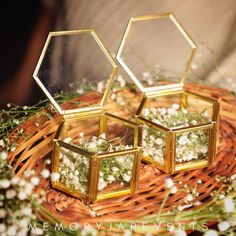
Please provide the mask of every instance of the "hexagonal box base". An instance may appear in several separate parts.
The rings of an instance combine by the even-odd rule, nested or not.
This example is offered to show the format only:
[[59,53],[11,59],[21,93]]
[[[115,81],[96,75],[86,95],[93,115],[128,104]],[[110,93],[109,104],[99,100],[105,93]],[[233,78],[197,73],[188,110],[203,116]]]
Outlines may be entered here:
[[154,164],[160,169],[168,173],[172,173],[184,170],[188,170],[207,166],[214,162],[216,151],[217,131],[219,108],[219,102],[215,99],[204,97],[200,95],[185,91],[176,92],[161,94],[151,97],[144,97],[137,113],[136,121],[143,126],[142,137],[143,159]]
[[[112,115],[107,113],[103,113],[92,117],[75,118],[62,122],[57,132],[54,142],[53,162],[52,171],[60,173],[60,180],[51,183],[53,187],[71,195],[82,199],[86,202],[94,202],[98,200],[114,197],[126,194],[134,193],[138,186],[138,181],[140,157],[140,148],[137,147],[138,143],[138,126],[134,123]],[[97,147],[94,146],[96,143]]]

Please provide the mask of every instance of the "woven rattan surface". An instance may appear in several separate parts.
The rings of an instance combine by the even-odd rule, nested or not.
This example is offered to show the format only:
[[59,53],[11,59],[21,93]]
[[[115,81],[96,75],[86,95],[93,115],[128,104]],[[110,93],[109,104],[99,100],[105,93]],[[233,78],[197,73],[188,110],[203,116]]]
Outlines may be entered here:
[[[104,200],[90,205],[86,205],[80,200],[69,196],[52,188],[49,180],[42,180],[37,190],[43,188],[46,192],[47,201],[42,204],[60,219],[66,223],[73,222],[109,222],[127,219],[131,219],[141,217],[158,211],[168,190],[164,187],[164,180],[169,175],[160,171],[151,165],[142,165],[141,169],[139,191],[135,194],[121,197],[109,200]],[[236,162],[235,158],[236,150],[236,100],[230,93],[224,90],[198,85],[187,85],[186,88],[204,95],[212,96],[221,100],[220,123],[220,141],[215,164],[207,168],[178,173],[171,176],[179,189],[185,184],[197,187],[199,195],[194,201],[208,201],[212,198],[211,193],[220,188],[221,184],[214,179],[219,175],[229,177],[236,171]],[[62,118],[53,112],[53,119],[49,119],[44,110],[41,111],[29,119],[10,135],[10,140],[17,143],[17,147],[15,151],[10,154],[10,162],[14,170],[17,175],[22,175],[26,170],[33,169],[39,174],[43,167],[50,169],[50,165],[45,165],[45,159],[51,158],[51,153],[53,145],[52,141],[56,130],[61,119]],[[109,112],[116,111],[115,113],[124,117],[131,117],[135,112],[141,99],[141,95],[132,90],[118,91],[116,96],[125,100],[125,106],[118,105],[115,101],[110,101],[106,107]],[[186,192],[179,191],[175,194],[170,196],[165,204],[164,210],[169,210],[177,207],[183,203]],[[20,137],[18,130],[22,128],[25,132]],[[199,179],[203,182],[197,185]],[[36,120],[38,124],[35,125]],[[81,128],[78,132],[82,131]],[[89,99],[89,95],[86,99]]]

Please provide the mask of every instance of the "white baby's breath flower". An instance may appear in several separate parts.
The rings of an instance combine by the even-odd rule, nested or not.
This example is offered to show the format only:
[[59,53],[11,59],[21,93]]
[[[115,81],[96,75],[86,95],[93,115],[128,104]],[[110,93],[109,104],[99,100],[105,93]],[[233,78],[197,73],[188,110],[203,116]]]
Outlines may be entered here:
[[184,205],[179,205],[178,208],[179,211],[183,211],[183,210],[192,206],[192,204],[188,204]]
[[26,216],[28,216],[32,215],[32,209],[29,207],[25,207],[21,209],[21,213]]
[[224,194],[220,194],[219,197],[220,201],[221,200],[225,198],[225,195]]
[[17,229],[16,225],[12,225],[8,227],[7,234],[9,236],[15,236],[16,235]]
[[171,115],[175,114],[176,112],[176,110],[172,108],[168,108],[167,111],[168,114]]
[[41,172],[42,177],[46,179],[50,176],[50,171],[47,169],[43,169]]
[[201,114],[206,117],[209,115],[209,114],[207,110],[206,110]]
[[151,77],[151,73],[149,72],[143,72],[143,74],[142,74],[144,78],[148,78]]
[[148,85],[150,86],[154,85],[154,80],[152,78],[148,78],[147,81]]
[[35,176],[30,179],[30,180],[33,185],[36,186],[39,184],[40,180],[38,177]]
[[117,97],[116,100],[119,105],[124,105],[125,104],[125,100],[121,97]]
[[85,236],[89,235],[92,236],[96,236],[98,233],[95,228],[94,228],[90,225],[86,225],[81,231],[81,236]]
[[105,139],[106,139],[106,134],[104,133],[103,132],[100,136],[100,138]]
[[129,182],[131,178],[131,176],[126,174],[125,175],[124,173],[123,178],[126,182]]
[[92,210],[89,211],[89,212],[92,217],[96,217],[96,212]]
[[88,145],[88,149],[96,149],[97,145],[96,143],[92,143],[92,142]]
[[29,218],[24,218],[20,220],[19,221],[19,226],[22,228],[27,228],[29,223]]
[[159,145],[165,144],[164,143],[163,139],[159,138],[156,139],[156,144]]
[[79,95],[84,93],[84,89],[82,88],[78,88],[76,91],[77,95],[78,93]]
[[169,226],[168,229],[169,232],[174,233],[176,229],[174,225],[173,224]]
[[102,180],[104,179],[99,179],[98,188],[99,191],[103,190],[107,185],[108,184],[104,181]]
[[166,188],[170,188],[169,189],[173,187],[174,185],[174,183],[172,179],[171,178],[167,178],[166,180],[165,178],[165,184]]
[[233,200],[231,197],[227,197],[223,200],[224,202],[223,201],[224,206],[224,210],[226,213],[230,213],[234,211],[235,207]]
[[54,181],[58,181],[60,178],[60,174],[56,172],[53,172],[51,175],[51,181],[56,182]]
[[10,189],[6,191],[6,198],[9,199],[13,199],[16,195],[16,191],[14,189]]
[[5,151],[1,151],[3,152],[0,152],[0,159],[2,160],[6,160],[7,158],[7,153]]
[[21,229],[18,231],[16,236],[27,236],[28,234],[28,229],[26,228],[22,228],[24,229]]
[[173,109],[178,110],[180,108],[179,104],[175,103],[172,105]]
[[177,188],[178,187],[174,186],[170,188],[170,192],[171,194],[175,194],[177,192]]
[[113,166],[112,171],[116,172],[120,170],[118,169],[120,168],[114,167]]
[[199,201],[195,201],[197,202],[194,202],[195,207],[196,206],[199,206],[203,203]]
[[14,119],[13,122],[17,125],[19,125],[20,121],[18,119]]
[[112,93],[110,97],[113,101],[114,100],[116,99],[116,94],[114,93]]
[[231,178],[230,176],[231,180],[235,180],[236,178],[236,174],[232,175]]
[[51,164],[51,160],[50,159],[46,159],[45,162],[45,164],[50,165]]
[[154,141],[155,143],[156,139],[154,135],[150,135],[149,138],[153,143]]
[[18,176],[14,176],[11,180],[11,182],[13,185],[17,185],[19,183],[20,179]]
[[167,112],[166,108],[160,108],[160,113],[161,115],[165,115]]
[[208,230],[208,231],[204,233],[204,236],[218,236],[218,232],[215,230],[210,230],[212,229]]
[[143,115],[144,117],[148,116],[150,112],[149,113],[149,109],[145,108],[143,111]]
[[194,125],[197,125],[199,123],[195,120],[193,120],[190,122]]
[[183,135],[181,136],[180,137],[178,141],[179,144],[182,145],[183,145],[187,144],[188,140],[187,136]]
[[15,146],[10,149],[11,152],[15,152],[16,148]]
[[19,200],[23,200],[27,199],[27,194],[24,192],[22,191],[18,193],[17,196]]
[[71,143],[72,139],[73,138],[68,137],[63,140],[65,143]]
[[109,175],[107,179],[109,182],[112,182],[116,180],[114,176],[113,175]]
[[31,235],[43,235],[44,233],[43,229],[42,229],[38,227],[34,227],[31,231]]
[[1,139],[0,142],[0,146],[3,147],[5,146],[4,140]]
[[185,231],[181,229],[178,229],[174,231],[174,235],[177,236],[186,236],[187,235]]
[[23,189],[23,190],[27,195],[31,195],[32,193],[32,189],[33,191],[34,185],[32,183],[28,182],[27,182]]
[[25,186],[26,185],[26,181],[24,179],[20,179],[18,183],[19,186]]
[[104,88],[104,83],[105,82],[101,81],[97,83],[97,91],[100,93],[102,93]]
[[7,228],[5,224],[4,223],[0,223],[0,233],[1,233],[5,232]]
[[33,175],[34,173],[35,175],[35,171],[33,170],[29,170],[29,169],[25,171],[24,174],[25,177],[29,177]]
[[193,200],[194,199],[192,194],[189,194],[184,198],[186,202],[189,202]]
[[126,83],[125,79],[120,75],[117,76],[117,81],[119,81],[121,87],[125,87]]
[[217,224],[219,225],[217,225],[220,232],[222,232],[228,230],[230,227],[230,225],[228,221],[223,221],[219,223]]
[[0,209],[0,217],[1,219],[5,218],[5,217],[7,213],[5,209],[1,208]]
[[23,189],[21,190],[25,192],[25,194],[29,195],[27,196],[31,195],[33,190],[34,186],[32,183],[28,182],[27,182]]
[[195,134],[197,133],[191,133],[190,137],[193,139],[197,139],[198,137],[199,136]]
[[1,180],[0,181],[0,185],[1,187],[6,189],[10,187],[11,183],[9,180],[5,179]]

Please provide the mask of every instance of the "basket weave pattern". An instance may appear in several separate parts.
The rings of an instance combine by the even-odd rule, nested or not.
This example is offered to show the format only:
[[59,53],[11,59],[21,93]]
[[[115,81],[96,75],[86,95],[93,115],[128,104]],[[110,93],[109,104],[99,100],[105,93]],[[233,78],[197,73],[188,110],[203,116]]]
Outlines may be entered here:
[[[104,200],[90,205],[86,205],[80,200],[69,196],[52,188],[49,180],[42,180],[36,190],[39,191],[42,187],[46,192],[47,201],[42,204],[64,223],[75,222],[106,222],[109,218],[109,222],[142,217],[158,211],[168,191],[164,185],[164,181],[169,175],[162,172],[151,165],[142,165],[140,175],[138,192],[133,195],[128,195],[109,200]],[[198,85],[187,85],[186,88],[200,94],[210,96],[221,99],[220,124],[220,141],[216,161],[213,165],[207,168],[178,173],[171,176],[179,190],[183,185],[196,186],[199,196],[193,201],[201,201],[206,202],[211,200],[213,192],[218,190],[222,185],[214,179],[219,175],[229,177],[236,171],[236,100],[230,93],[224,90]],[[48,119],[43,109],[39,114],[33,116],[18,128],[23,129],[24,133],[20,137],[17,130],[13,131],[9,138],[13,142],[17,142],[17,147],[15,151],[10,154],[10,162],[15,173],[21,177],[26,170],[34,169],[37,175],[44,168],[50,168],[50,166],[45,164],[45,159],[51,159],[51,153],[53,145],[53,137],[62,118],[58,115],[53,113],[53,119]],[[130,90],[118,92],[118,95],[126,99],[127,105],[122,108],[113,101],[110,101],[106,107],[109,112],[116,111],[115,113],[124,117],[131,117],[135,112],[141,100],[141,96],[135,92]],[[165,204],[164,211],[173,209],[184,203],[184,197],[188,194],[180,190],[175,194],[170,196]],[[71,132],[72,137],[84,129],[75,127]],[[203,180],[201,184],[197,183],[199,180]],[[35,125],[36,120],[40,125]],[[67,103],[63,106],[69,106]]]

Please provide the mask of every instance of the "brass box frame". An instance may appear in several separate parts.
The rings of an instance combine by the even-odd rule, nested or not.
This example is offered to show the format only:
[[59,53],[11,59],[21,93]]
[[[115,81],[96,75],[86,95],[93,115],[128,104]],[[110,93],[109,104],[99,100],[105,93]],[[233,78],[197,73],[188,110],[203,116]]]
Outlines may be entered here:
[[[219,104],[218,100],[211,98],[205,97],[195,93],[183,90],[183,91],[174,92],[163,95],[158,95],[154,96],[155,98],[159,96],[180,95],[180,103],[182,108],[186,108],[188,94],[196,96],[200,100],[207,102],[213,105],[212,110],[213,110],[212,119],[210,122],[204,124],[194,125],[187,127],[177,128],[168,128],[161,125],[155,123],[141,116],[142,111],[147,105],[151,97],[145,97],[143,98],[136,114],[136,121],[138,124],[145,125],[163,133],[166,135],[165,141],[166,145],[165,150],[165,165],[163,166],[154,161],[150,156],[142,156],[144,161],[150,163],[154,163],[161,170],[167,173],[173,173],[185,170],[189,170],[193,169],[206,167],[214,163],[216,154],[218,133],[219,109]],[[208,156],[205,158],[208,160],[198,160],[190,161],[186,163],[182,164],[176,164],[175,160],[176,152],[175,154],[176,146],[176,136],[181,133],[190,132],[201,130],[206,130],[207,128],[209,136],[208,151]]]
[[[33,74],[33,77],[42,90],[46,95],[58,113],[63,117],[63,121],[61,122],[55,135],[53,150],[52,172],[57,172],[59,163],[60,153],[60,148],[62,147],[83,155],[90,159],[90,163],[88,181],[89,185],[88,190],[88,194],[83,194],[73,189],[69,188],[59,181],[51,182],[53,187],[75,197],[81,198],[86,202],[92,202],[108,198],[120,196],[126,194],[134,193],[138,186],[138,180],[140,160],[140,147],[137,146],[140,144],[140,135],[139,126],[135,123],[113,115],[103,111],[104,105],[110,91],[115,74],[117,70],[117,66],[115,61],[109,52],[105,47],[93,29],[87,29],[83,30],[62,31],[54,32],[50,32],[44,46]],[[105,90],[99,105],[95,106],[77,108],[73,109],[65,110],[61,107],[53,97],[40,79],[39,73],[48,48],[52,38],[55,37],[75,35],[79,34],[89,34],[95,41],[109,63],[111,64],[112,68],[111,72],[107,81]],[[117,151],[103,154],[90,153],[80,149],[77,145],[69,144],[63,141],[67,136],[69,121],[78,120],[78,121],[87,119],[88,118],[99,118],[99,134],[106,133],[107,123],[107,118],[112,119],[124,125],[134,129],[133,148],[121,151]],[[130,188],[124,190],[111,192],[106,194],[98,195],[97,189],[99,168],[99,163],[102,158],[114,157],[127,154],[134,154],[134,160],[132,174],[132,178],[130,182]]]
[[[54,140],[55,144],[53,150],[53,155],[52,172],[58,172],[59,166],[60,151],[60,147],[63,147],[72,151],[88,157],[90,161],[89,167],[88,186],[88,194],[83,194],[68,187],[64,184],[59,181],[52,182],[52,186],[57,189],[84,200],[86,203],[124,195],[133,193],[137,190],[138,186],[140,164],[141,160],[141,149],[137,146],[141,143],[140,131],[140,127],[135,123],[116,116],[109,113],[102,113],[98,115],[90,116],[88,118],[95,118],[99,117],[99,135],[106,132],[107,124],[107,120],[110,119],[117,122],[134,129],[134,139],[133,148],[121,151],[109,152],[100,154],[87,152],[88,151],[83,150],[76,145],[66,143],[62,140],[67,137],[68,124],[71,120],[67,120],[62,122],[59,127],[55,136]],[[120,190],[103,194],[98,194],[97,186],[98,186],[99,165],[102,158],[109,158],[124,155],[129,154],[134,154],[134,160],[132,172],[132,177],[130,183],[130,187],[124,190]],[[71,119],[78,119],[79,118],[75,117]],[[86,117],[77,120],[86,119]]]
[[[198,125],[182,128],[167,128],[150,121],[141,116],[142,109],[145,107],[151,98],[156,98],[169,95],[190,94],[190,92],[186,91],[184,87],[184,83],[188,76],[188,72],[190,68],[193,57],[196,50],[197,46],[175,17],[173,13],[164,13],[162,14],[156,14],[143,16],[131,17],[129,20],[124,33],[117,53],[116,58],[119,63],[144,95],[140,105],[136,114],[136,122],[142,125],[146,125],[151,127],[158,131],[163,132],[166,136],[165,141],[166,145],[165,156],[166,163],[164,167],[153,161],[150,157],[146,157],[142,155],[142,159],[147,162],[155,163],[155,164],[159,169],[168,173],[172,173],[184,170],[206,167],[214,162],[216,153],[218,136],[219,114],[219,101],[216,99],[205,97],[198,94],[191,93],[201,99],[213,105],[213,112],[212,119],[209,123]],[[182,75],[177,83],[168,84],[152,87],[144,87],[140,81],[131,70],[122,56],[125,45],[133,24],[140,21],[148,21],[165,19],[169,19],[180,33],[191,48],[190,56],[186,59],[187,63]],[[175,145],[176,135],[185,132],[200,130],[204,130],[208,129],[209,134],[208,155],[207,160],[192,161],[189,163],[180,165],[176,165],[175,160]],[[182,107],[186,107],[186,96],[182,96],[180,103]]]

